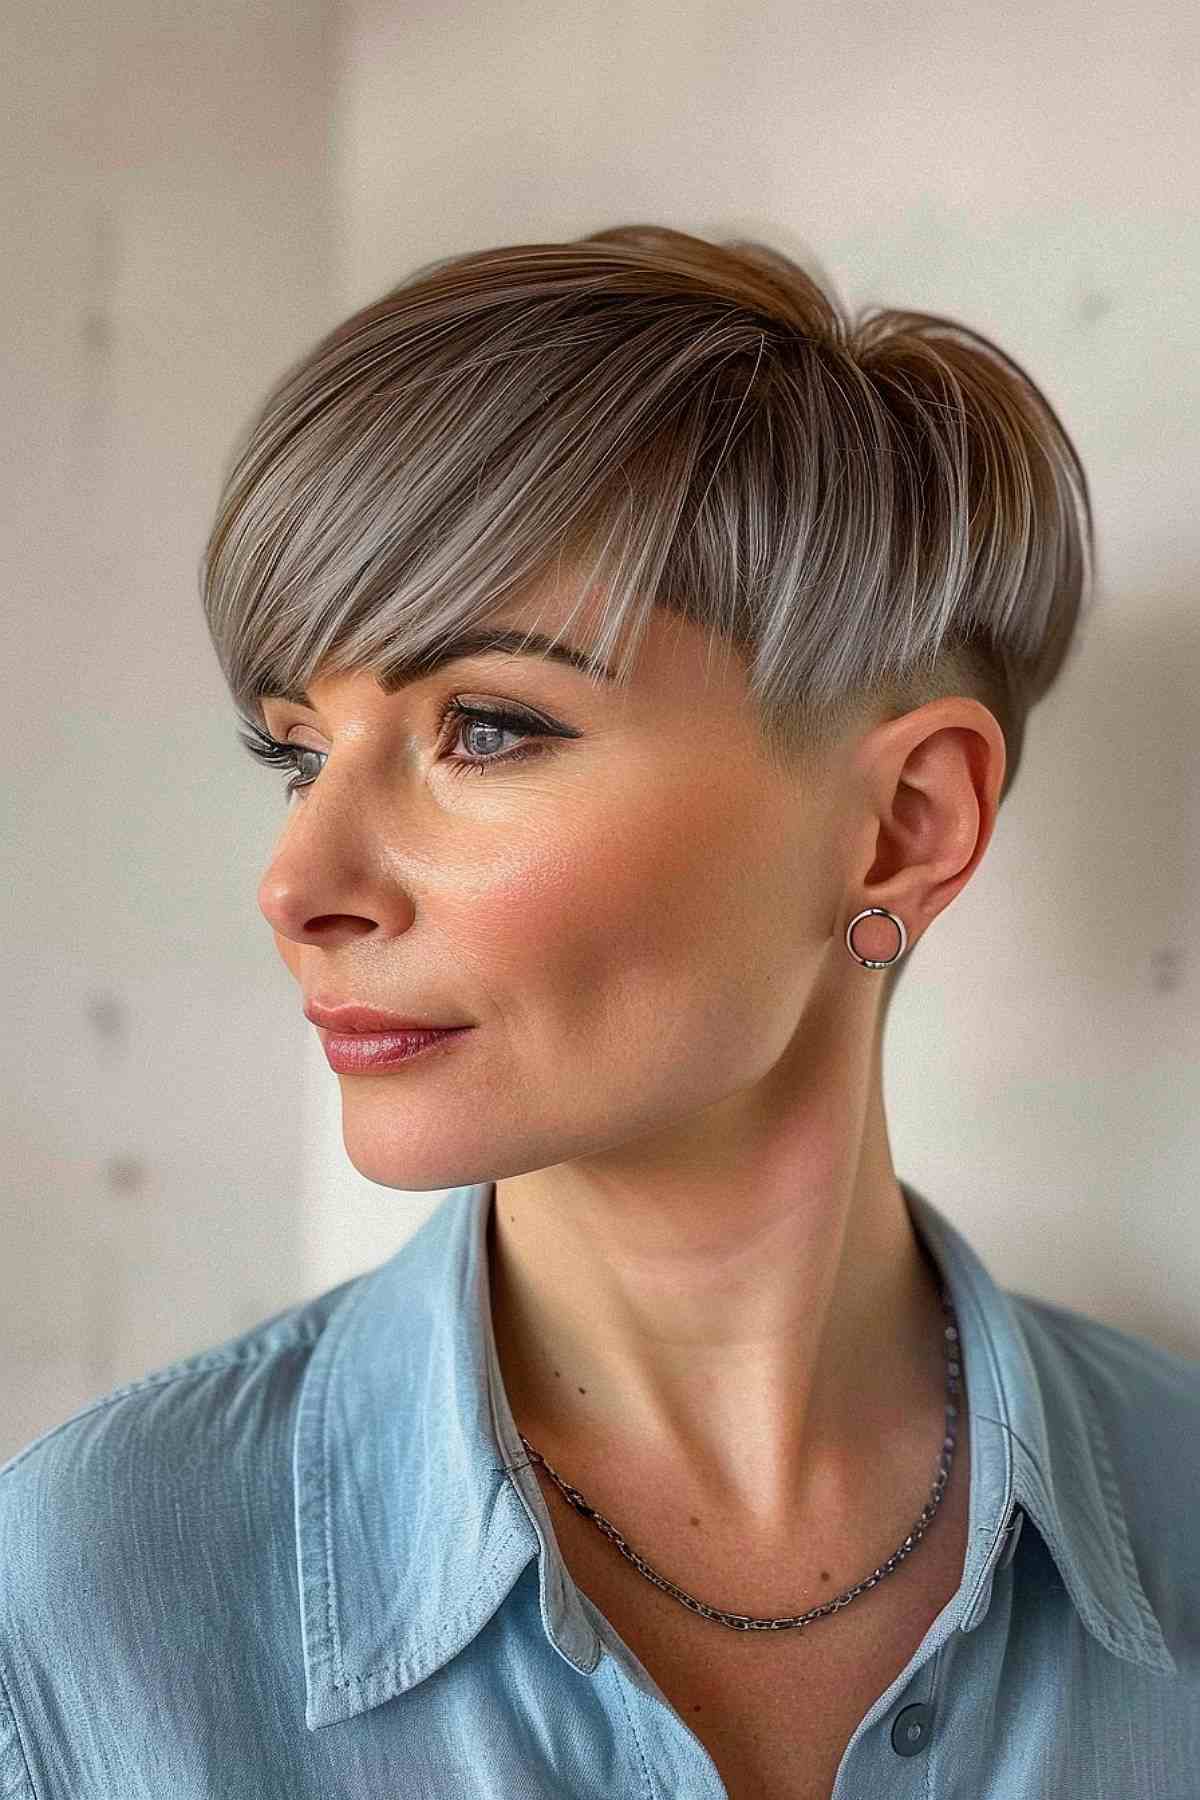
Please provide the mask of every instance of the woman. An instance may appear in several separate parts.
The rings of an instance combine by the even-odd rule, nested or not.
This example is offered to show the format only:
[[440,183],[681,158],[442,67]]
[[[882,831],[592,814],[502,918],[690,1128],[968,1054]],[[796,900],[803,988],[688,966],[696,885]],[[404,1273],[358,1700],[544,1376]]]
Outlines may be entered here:
[[42,1800],[107,1796],[712,1797],[942,1796],[1184,1800],[1200,1735],[1200,1560],[1194,1539],[1200,1367],[1065,1309],[1002,1291],[946,1217],[894,1174],[882,1093],[883,1025],[905,959],[978,868],[1019,765],[1027,715],[1062,669],[1089,585],[1093,529],[1083,467],[1047,399],[996,345],[947,319],[889,310],[848,321],[808,273],[769,249],[632,226],[565,243],[511,245],[433,263],[341,325],[278,382],[237,450],[203,564],[207,623],[253,754],[289,773],[290,809],[257,898],[340,1082],[347,1154],[373,1182],[448,1195],[391,1261],[214,1349],[120,1389],[23,1451],[0,1480],[8,1596],[0,1629],[2,1791]]

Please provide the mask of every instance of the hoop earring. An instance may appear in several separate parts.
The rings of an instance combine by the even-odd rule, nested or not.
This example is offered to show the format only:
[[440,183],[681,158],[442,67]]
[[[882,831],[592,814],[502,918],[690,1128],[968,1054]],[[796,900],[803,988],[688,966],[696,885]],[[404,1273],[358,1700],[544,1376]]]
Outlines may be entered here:
[[[895,963],[904,952],[907,945],[907,932],[902,919],[884,907],[868,907],[853,918],[847,927],[845,940],[851,956],[864,967],[876,970],[888,967]],[[892,920],[899,933],[899,946],[891,957],[883,960],[866,959],[855,950],[851,940],[854,927],[864,918],[869,916],[884,916]]]

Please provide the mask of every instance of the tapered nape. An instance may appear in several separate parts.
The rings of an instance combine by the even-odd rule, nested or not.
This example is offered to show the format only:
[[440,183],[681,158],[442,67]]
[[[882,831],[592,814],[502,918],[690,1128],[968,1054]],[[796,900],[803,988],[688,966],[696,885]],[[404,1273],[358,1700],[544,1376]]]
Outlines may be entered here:
[[462,630],[484,625],[549,585],[576,600],[558,634],[583,642],[628,679],[653,608],[671,610],[706,631],[717,655],[739,657],[770,755],[791,768],[817,763],[857,720],[895,717],[937,698],[966,693],[994,713],[1007,743],[1003,801],[1017,776],[1028,713],[1055,681],[1077,636],[1095,565],[1090,497],[1082,463],[1048,399],[1015,361],[984,336],[942,315],[869,306],[853,317],[801,265],[757,241],[720,244],[663,227],[635,224],[568,241],[500,246],[429,262],[332,330],[278,378],[235,445],[200,568],[204,617],[238,712],[261,725],[263,694],[297,694],[320,674],[365,669],[390,690]]

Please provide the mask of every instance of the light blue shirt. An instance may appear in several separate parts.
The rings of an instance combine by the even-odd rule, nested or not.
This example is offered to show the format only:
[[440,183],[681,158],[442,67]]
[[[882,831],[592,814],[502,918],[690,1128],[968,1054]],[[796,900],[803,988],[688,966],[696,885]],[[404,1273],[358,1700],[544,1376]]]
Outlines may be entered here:
[[[708,1752],[653,1679],[567,1573],[537,1479],[523,1452],[504,1392],[491,1325],[486,1232],[494,1184],[454,1188],[390,1260],[226,1342],[120,1387],[36,1439],[0,1468],[0,1797],[30,1800],[722,1800],[725,1791]],[[1200,1793],[1200,1365],[1063,1308],[998,1288],[956,1227],[904,1182],[911,1217],[946,1281],[957,1313],[971,1437],[969,1536],[962,1582],[904,1668],[864,1715],[845,1750],[832,1800],[1196,1800]],[[814,1658],[837,1614],[808,1626]],[[792,1720],[797,1761],[805,1759],[804,1716]],[[696,1616],[696,1632],[727,1629]],[[660,1571],[688,1586],[686,1568]]]

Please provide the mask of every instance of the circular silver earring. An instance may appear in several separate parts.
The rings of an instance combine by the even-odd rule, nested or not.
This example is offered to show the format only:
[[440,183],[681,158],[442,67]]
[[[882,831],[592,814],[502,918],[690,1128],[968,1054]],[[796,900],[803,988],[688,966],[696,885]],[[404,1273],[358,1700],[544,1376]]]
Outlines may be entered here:
[[[872,969],[882,969],[893,965],[905,951],[907,944],[907,933],[902,919],[884,907],[868,907],[851,920],[846,931],[846,942],[849,952],[862,966]],[[864,918],[870,916],[882,916],[890,918],[899,931],[899,942],[898,947],[891,957],[883,960],[874,960],[863,957],[855,950],[851,940],[854,927]]]

